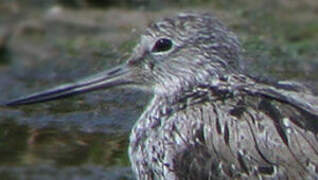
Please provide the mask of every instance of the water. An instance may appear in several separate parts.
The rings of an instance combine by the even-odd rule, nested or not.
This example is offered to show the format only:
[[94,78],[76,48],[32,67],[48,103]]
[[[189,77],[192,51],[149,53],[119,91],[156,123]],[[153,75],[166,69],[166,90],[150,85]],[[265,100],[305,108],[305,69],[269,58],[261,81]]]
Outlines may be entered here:
[[[128,179],[132,178],[127,152],[128,138],[131,127],[142,111],[148,99],[143,93],[133,90],[125,90],[118,89],[114,90],[94,92],[89,94],[49,103],[8,108],[0,106],[0,171],[1,179]],[[132,41],[129,37],[130,31],[129,27],[116,34],[128,34],[125,39],[117,39],[119,44],[126,45],[123,49],[115,50],[111,42],[100,37],[113,32],[115,27],[105,27],[101,30],[86,24],[85,18],[75,22],[71,20],[66,23],[47,16],[48,10],[36,9],[23,9],[22,16],[29,17],[24,20],[19,20],[15,22],[1,21],[7,27],[14,23],[14,31],[8,45],[8,55],[0,66],[0,102],[54,86],[61,83],[72,81],[120,63],[121,50],[125,52],[131,49],[129,45]],[[116,37],[110,37],[115,41]],[[98,12],[94,12],[96,17]]]

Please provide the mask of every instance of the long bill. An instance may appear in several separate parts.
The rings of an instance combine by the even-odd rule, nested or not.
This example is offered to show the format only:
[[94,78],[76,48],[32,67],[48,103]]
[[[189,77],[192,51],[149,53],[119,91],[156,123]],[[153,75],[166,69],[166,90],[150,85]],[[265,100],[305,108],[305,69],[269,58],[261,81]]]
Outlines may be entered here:
[[53,100],[70,96],[82,93],[99,89],[103,89],[121,85],[129,84],[133,82],[129,79],[130,70],[126,63],[125,65],[118,66],[109,70],[105,71],[81,80],[72,83],[66,84],[47,90],[16,99],[6,103],[5,105],[10,106],[29,104],[32,104],[47,101]]

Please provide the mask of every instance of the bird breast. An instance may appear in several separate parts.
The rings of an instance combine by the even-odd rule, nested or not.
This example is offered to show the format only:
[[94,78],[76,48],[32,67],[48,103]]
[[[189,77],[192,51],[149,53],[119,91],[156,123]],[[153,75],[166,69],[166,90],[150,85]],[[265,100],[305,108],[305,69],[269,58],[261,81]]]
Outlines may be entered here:
[[315,134],[300,126],[293,118],[302,116],[300,111],[294,107],[274,100],[242,93],[235,94],[235,98],[229,94],[216,98],[207,92],[203,92],[190,100],[188,96],[185,100],[168,106],[166,101],[159,97],[155,97],[144,113],[134,126],[130,140],[130,156],[133,168],[140,179],[158,179],[162,178],[177,179],[183,179],[186,174],[186,179],[242,178],[255,179],[266,177],[270,179],[283,178],[299,179],[301,177],[316,177],[316,165],[318,161],[317,148],[317,139]]

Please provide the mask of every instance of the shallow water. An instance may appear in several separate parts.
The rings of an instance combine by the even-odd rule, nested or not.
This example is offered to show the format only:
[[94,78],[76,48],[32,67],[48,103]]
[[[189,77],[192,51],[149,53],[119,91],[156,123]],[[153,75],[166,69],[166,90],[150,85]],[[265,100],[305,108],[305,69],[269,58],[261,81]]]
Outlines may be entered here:
[[[129,89],[111,89],[103,90],[58,101],[18,107],[0,107],[0,179],[133,179],[127,154],[128,136],[132,126],[143,110],[151,96],[135,90]],[[10,38],[2,49],[0,40],[0,102],[72,81],[114,66],[123,62],[136,42],[140,33],[144,26],[154,19],[188,9],[193,9],[192,5],[187,1],[186,5],[175,6],[171,8],[148,8],[155,11],[141,10],[137,6],[131,9],[114,7],[106,9],[85,8],[65,9],[58,6],[47,5],[43,7],[0,4],[0,37],[7,33]],[[215,13],[239,35],[247,52],[246,63],[252,73],[269,76],[279,79],[292,79],[310,83],[313,87],[317,87],[318,67],[318,53],[316,49],[318,40],[318,31],[317,14],[318,4],[301,5],[292,7],[282,4],[277,5],[259,4],[249,0],[241,4],[221,2],[211,2],[207,4],[195,3],[194,9],[204,9]],[[113,22],[115,16],[117,20]]]

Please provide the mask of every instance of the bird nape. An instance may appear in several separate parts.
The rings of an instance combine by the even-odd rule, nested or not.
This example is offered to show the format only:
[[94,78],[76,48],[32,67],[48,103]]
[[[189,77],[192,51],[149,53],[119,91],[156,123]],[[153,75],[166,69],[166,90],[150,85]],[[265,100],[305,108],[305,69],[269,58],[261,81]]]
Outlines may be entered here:
[[287,81],[269,82],[260,81],[250,76],[241,68],[244,58],[241,53],[241,48],[237,37],[220,22],[215,16],[205,13],[181,13],[174,17],[164,19],[149,26],[141,37],[140,41],[125,64],[82,80],[8,102],[7,105],[20,105],[47,101],[94,90],[122,86],[131,86],[152,92],[154,97],[133,128],[130,137],[129,154],[133,170],[139,180],[148,179],[231,179],[318,179],[318,98],[308,89],[299,84]]

